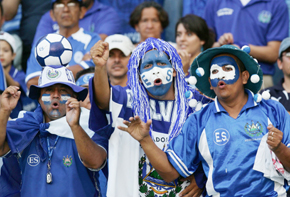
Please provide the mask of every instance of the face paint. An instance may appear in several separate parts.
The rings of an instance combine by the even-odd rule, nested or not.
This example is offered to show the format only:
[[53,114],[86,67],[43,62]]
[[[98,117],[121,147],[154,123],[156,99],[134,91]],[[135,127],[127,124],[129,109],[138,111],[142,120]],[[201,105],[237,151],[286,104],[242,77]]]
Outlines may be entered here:
[[50,96],[52,95],[49,94],[43,94],[41,99],[45,105],[50,105],[51,104],[51,100]]
[[153,50],[146,53],[140,66],[140,69],[141,79],[145,87],[152,95],[157,96],[161,96],[167,93],[171,85],[173,78],[173,69],[171,63],[170,63],[168,58],[164,52],[160,52],[156,50]]
[[68,94],[62,94],[61,97],[60,104],[65,104],[69,98],[70,98],[72,97]]
[[226,56],[220,56],[215,58],[214,58],[211,63],[210,74],[211,85],[216,88],[220,80],[224,81],[227,84],[234,84],[239,78],[239,68],[236,62],[232,57]]

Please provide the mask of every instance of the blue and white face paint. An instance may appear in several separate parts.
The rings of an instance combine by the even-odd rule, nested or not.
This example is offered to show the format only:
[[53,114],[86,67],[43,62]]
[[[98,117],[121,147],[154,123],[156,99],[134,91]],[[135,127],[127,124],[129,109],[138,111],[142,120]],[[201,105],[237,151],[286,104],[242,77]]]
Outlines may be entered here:
[[239,68],[236,62],[233,57],[227,56],[218,56],[220,57],[216,57],[212,60],[210,70],[210,77],[211,85],[216,88],[219,82],[219,81],[223,81],[227,84],[234,84],[239,78]]
[[145,87],[148,91],[150,93],[155,96],[161,96],[166,94],[170,88],[171,85],[173,80],[173,69],[171,64],[167,56],[164,52],[160,52],[156,50],[154,50],[147,52],[144,56],[144,57],[140,66],[140,71],[141,79]]

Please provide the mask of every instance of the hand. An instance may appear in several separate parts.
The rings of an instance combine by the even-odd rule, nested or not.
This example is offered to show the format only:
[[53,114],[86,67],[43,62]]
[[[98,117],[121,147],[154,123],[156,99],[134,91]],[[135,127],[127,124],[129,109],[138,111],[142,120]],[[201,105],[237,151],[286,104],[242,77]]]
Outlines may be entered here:
[[11,112],[16,106],[20,97],[21,93],[19,90],[19,87],[15,86],[9,86],[9,87],[5,89],[1,96],[1,111],[8,112],[10,114]]
[[197,186],[194,175],[193,173],[192,175],[186,178],[182,178],[181,181],[191,180],[190,181],[190,185],[187,186],[179,195],[179,196],[188,197],[200,197],[203,191],[203,189],[201,189]]
[[270,149],[271,149],[274,153],[276,149],[277,150],[281,143],[281,141],[283,137],[283,132],[282,132],[276,128],[271,124],[270,125],[269,124],[267,128],[268,130],[268,134],[267,143]]
[[149,132],[150,130],[150,126],[152,122],[152,120],[148,120],[145,124],[139,117],[140,116],[134,116],[136,117],[131,117],[130,116],[129,121],[124,120],[123,122],[127,127],[118,126],[118,129],[125,131],[126,131],[135,139],[140,142],[141,141],[146,137],[150,136]]
[[91,58],[96,66],[101,67],[105,66],[109,56],[109,46],[107,42],[104,42],[100,40],[90,49]]
[[183,68],[185,75],[188,75],[188,72],[191,62],[190,63],[191,57],[191,53],[190,55],[187,51],[183,50],[179,50],[177,51],[182,61],[183,67]]
[[77,99],[73,98],[69,98],[67,102],[66,103],[66,119],[70,127],[74,126],[78,126],[79,125],[80,111],[80,103]]
[[232,34],[230,33],[225,33],[219,38],[218,42],[220,45],[220,46],[228,44],[232,44],[234,43],[234,39]]

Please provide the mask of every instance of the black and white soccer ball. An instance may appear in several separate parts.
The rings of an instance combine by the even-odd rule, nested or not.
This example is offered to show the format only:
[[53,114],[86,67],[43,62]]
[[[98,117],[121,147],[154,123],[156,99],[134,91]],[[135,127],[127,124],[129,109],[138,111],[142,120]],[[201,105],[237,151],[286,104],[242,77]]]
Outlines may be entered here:
[[55,33],[50,33],[52,34],[48,34],[40,39],[37,43],[35,49],[35,57],[38,62],[42,67],[49,66],[65,66],[71,61],[72,55],[72,47],[69,41],[63,36],[59,34]]

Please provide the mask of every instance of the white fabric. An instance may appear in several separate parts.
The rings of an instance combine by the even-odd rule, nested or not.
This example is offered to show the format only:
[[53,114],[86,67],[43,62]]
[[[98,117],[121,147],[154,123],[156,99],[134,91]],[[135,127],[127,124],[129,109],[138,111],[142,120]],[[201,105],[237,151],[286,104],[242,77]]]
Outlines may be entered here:
[[[268,136],[268,132],[266,135],[264,135],[260,143],[256,156],[255,162],[253,168],[255,170],[263,173],[265,177],[270,179],[275,182],[280,183],[278,184],[284,185],[284,179],[288,180],[289,182],[290,178],[290,173],[287,172],[283,167],[281,163],[277,162],[278,159],[274,153],[270,150],[266,141]],[[274,164],[273,164],[274,162],[279,169],[279,173],[276,169]]]
[[240,0],[243,6],[247,5],[250,1],[251,0]]
[[[47,131],[52,134],[58,135],[58,136],[67,138],[74,139],[73,133],[72,133],[71,129],[66,120],[66,116],[63,117],[53,121],[49,122],[50,125]],[[82,107],[81,110],[80,121],[80,125],[90,138],[94,135],[94,131],[90,130],[88,126],[89,114],[90,111],[87,109]]]

